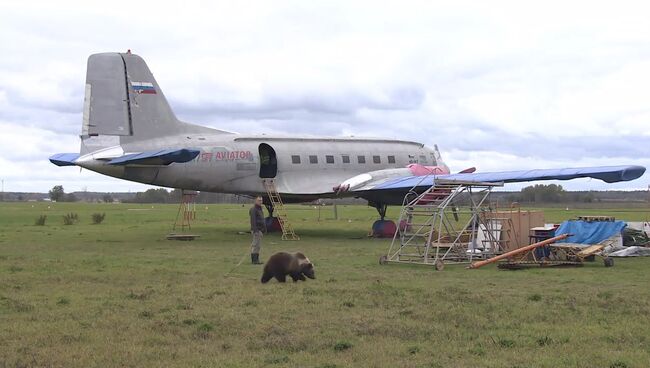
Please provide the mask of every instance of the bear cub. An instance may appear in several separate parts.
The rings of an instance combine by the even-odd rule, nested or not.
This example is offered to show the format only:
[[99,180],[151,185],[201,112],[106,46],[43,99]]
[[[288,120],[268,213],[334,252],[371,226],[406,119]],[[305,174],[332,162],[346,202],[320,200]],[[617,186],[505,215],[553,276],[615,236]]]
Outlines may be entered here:
[[305,276],[311,279],[315,279],[314,267],[308,258],[303,254],[299,252],[292,253],[284,252],[277,252],[269,258],[265,265],[261,279],[261,283],[267,283],[271,278],[275,277],[278,282],[285,282],[287,274],[296,282],[299,280],[306,281]]

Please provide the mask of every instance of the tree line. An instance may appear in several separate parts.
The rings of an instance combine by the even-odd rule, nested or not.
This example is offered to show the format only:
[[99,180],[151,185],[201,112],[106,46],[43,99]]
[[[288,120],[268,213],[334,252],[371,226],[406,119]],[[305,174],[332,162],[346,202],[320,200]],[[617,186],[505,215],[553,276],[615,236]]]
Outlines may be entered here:
[[[601,201],[600,195],[606,192],[568,192],[561,185],[553,184],[537,184],[523,188],[520,192],[503,193],[494,191],[493,196],[510,202],[529,203],[588,203]],[[163,188],[157,188],[135,193],[124,199],[124,194],[115,194],[121,196],[121,201],[127,203],[179,203],[181,198],[181,189],[170,190]],[[200,192],[195,199],[196,203],[248,203],[249,198],[231,194]],[[56,185],[49,192],[49,196],[52,201],[63,202],[74,202],[80,199],[73,193],[66,193],[61,185]],[[98,193],[91,201],[100,201],[111,203],[116,199],[109,193],[102,194]],[[642,194],[645,199],[648,194]]]
[[599,200],[594,192],[567,192],[561,185],[553,184],[537,184],[523,188],[519,193],[512,193],[506,197],[508,201],[524,203],[577,203],[575,202],[589,203],[594,202]]
[[[124,194],[120,194],[118,200],[125,203],[180,203],[182,190],[178,189],[169,190],[164,188],[154,188],[141,192],[137,192],[124,199]],[[251,199],[231,194],[200,192],[195,198],[195,203],[247,203]],[[56,185],[48,192],[50,200],[57,202],[75,202],[81,200],[73,193],[66,193],[62,185]],[[88,201],[99,201],[107,203],[112,203],[117,199],[109,193],[99,194],[90,198],[84,198]]]

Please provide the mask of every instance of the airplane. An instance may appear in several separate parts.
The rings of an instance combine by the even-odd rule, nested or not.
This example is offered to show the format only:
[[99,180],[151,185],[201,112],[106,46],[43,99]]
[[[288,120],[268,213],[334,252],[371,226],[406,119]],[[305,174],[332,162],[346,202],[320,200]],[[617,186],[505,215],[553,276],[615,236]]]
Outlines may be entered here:
[[98,53],[88,57],[80,148],[80,153],[58,153],[49,158],[57,166],[77,166],[116,178],[163,187],[264,197],[271,218],[273,212],[262,179],[272,179],[284,202],[309,202],[319,198],[357,197],[365,199],[377,209],[383,221],[388,205],[401,205],[406,192],[430,188],[437,179],[506,183],[545,180],[566,180],[578,178],[595,178],[609,183],[638,179],[645,171],[645,167],[632,165],[478,173],[472,168],[453,174],[443,161],[437,146],[429,147],[419,142],[383,138],[294,136],[288,135],[240,134],[182,122],[177,118],[144,60],[129,50],[125,53]]

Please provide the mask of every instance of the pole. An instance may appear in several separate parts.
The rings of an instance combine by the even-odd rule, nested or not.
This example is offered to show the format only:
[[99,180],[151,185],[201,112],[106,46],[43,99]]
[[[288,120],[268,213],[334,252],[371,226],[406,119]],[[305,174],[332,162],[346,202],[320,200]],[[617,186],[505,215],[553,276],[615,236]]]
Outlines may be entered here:
[[474,262],[467,268],[475,269],[491,263],[523,253],[534,249],[543,246],[557,242],[557,241],[565,239],[572,234],[563,234],[558,236],[526,246],[507,252],[489,259],[475,262]]

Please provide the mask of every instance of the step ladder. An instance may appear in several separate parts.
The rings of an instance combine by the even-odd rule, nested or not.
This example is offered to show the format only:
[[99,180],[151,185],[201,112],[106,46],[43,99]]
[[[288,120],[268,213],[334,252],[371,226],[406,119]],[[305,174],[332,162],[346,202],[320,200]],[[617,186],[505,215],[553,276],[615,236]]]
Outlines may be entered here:
[[288,219],[288,215],[285,208],[280,195],[272,179],[263,179],[262,182],[271,203],[271,204],[280,224],[282,231],[282,240],[300,240],[299,236],[295,232],[291,224]]
[[[187,233],[186,230],[191,230],[191,222],[196,220],[196,198],[199,192],[181,189],[181,199],[176,218],[172,227],[172,231],[165,237],[169,240],[190,241],[200,237],[200,235]],[[175,232],[180,228],[180,233]]]
[[492,217],[485,219],[483,226],[479,226],[482,232],[482,236],[481,243],[482,249],[489,249],[493,252],[500,253],[510,250],[511,239],[514,226],[511,218],[501,218]]

